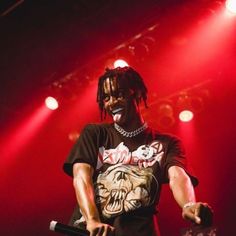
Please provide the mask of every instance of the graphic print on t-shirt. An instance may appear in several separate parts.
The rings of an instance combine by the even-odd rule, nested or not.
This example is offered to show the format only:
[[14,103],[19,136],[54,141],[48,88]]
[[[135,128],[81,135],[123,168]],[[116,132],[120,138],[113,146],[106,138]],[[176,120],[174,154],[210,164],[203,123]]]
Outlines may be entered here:
[[132,152],[130,152],[127,146],[126,147],[122,141],[116,148],[112,149],[107,149],[107,150],[103,147],[99,147],[99,155],[97,169],[101,167],[103,163],[112,164],[122,163],[124,164],[139,165],[139,167],[144,167],[153,166],[157,161],[160,162],[163,156],[163,145],[159,142],[155,141],[148,145],[142,145]]
[[[122,141],[116,148],[106,150],[103,146],[99,150],[99,156],[100,164],[105,163],[111,165],[111,166],[107,168],[105,172],[99,174],[95,185],[96,201],[100,207],[102,213],[104,217],[108,218],[143,207],[150,205],[155,197],[159,187],[159,185],[153,173],[153,169],[151,168],[156,162],[160,162],[163,156],[163,147],[161,143],[155,141],[148,145],[142,145],[131,153]],[[155,185],[154,192],[151,193],[151,186]]]

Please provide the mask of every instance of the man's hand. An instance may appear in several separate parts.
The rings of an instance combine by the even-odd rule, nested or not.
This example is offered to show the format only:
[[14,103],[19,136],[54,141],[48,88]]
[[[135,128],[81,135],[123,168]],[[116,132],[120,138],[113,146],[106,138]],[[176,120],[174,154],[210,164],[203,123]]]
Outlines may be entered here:
[[212,225],[213,217],[213,212],[211,208],[207,203],[198,202],[196,203],[188,203],[183,207],[182,214],[183,218],[191,221],[194,223],[205,226],[210,226]]
[[73,182],[76,194],[77,200],[79,204],[81,212],[85,219],[87,225],[86,227],[89,232],[90,232],[89,236],[113,236],[114,234],[114,228],[111,226],[107,224],[101,223],[99,214],[95,201],[94,202],[95,197],[92,178],[94,171],[93,167],[88,164],[84,163],[75,163],[73,167],[73,175],[74,177]]
[[115,235],[114,233],[114,229],[115,231],[114,227],[110,226],[111,225],[105,224],[94,220],[90,220],[88,221],[87,222],[87,227],[86,227],[89,232],[90,232],[90,236],[113,236]]

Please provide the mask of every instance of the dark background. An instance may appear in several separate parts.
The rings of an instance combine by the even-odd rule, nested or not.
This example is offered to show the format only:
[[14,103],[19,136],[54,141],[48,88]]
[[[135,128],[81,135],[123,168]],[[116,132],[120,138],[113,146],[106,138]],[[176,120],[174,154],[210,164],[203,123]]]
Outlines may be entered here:
[[[200,183],[196,189],[197,199],[208,202],[214,209],[214,224],[218,229],[220,235],[231,235],[235,232],[233,222],[235,218],[235,124],[235,102],[236,16],[224,17],[224,1],[197,0],[193,1],[157,1],[152,0],[140,1],[124,1],[60,0],[4,1],[0,2],[0,79],[1,83],[0,108],[1,147],[0,152],[0,177],[1,235],[54,235],[48,229],[50,220],[57,220],[63,223],[67,223],[75,203],[72,182],[62,171],[62,165],[83,125],[89,122],[100,122],[100,116],[96,103],[96,79],[115,58],[123,57],[142,74],[149,89],[149,109],[142,109],[143,115],[150,125],[162,131],[173,133],[181,137],[185,145],[187,154]],[[174,201],[169,189],[164,186],[159,208],[159,222],[162,235],[175,236],[180,235],[180,229],[190,225],[182,220],[180,210]],[[191,123],[181,124],[176,117],[179,95],[186,93],[201,99],[201,106]],[[168,101],[173,105],[175,121],[172,126],[163,126],[158,121],[159,104],[163,101]],[[58,110],[49,113],[42,105],[46,95],[57,95],[60,100],[60,106]]]

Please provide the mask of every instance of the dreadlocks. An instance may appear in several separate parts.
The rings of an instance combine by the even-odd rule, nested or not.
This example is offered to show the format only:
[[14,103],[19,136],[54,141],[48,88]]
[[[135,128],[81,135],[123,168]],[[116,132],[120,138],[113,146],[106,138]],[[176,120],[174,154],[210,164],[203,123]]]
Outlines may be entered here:
[[103,118],[103,114],[104,112],[104,117],[106,116],[106,112],[104,108],[104,102],[103,104],[104,94],[104,81],[108,78],[113,79],[117,79],[118,83],[123,85],[124,87],[128,89],[132,89],[136,94],[139,92],[141,96],[136,96],[136,100],[138,104],[143,100],[146,108],[147,106],[147,102],[146,104],[147,96],[147,89],[144,83],[142,78],[135,70],[130,67],[117,67],[119,68],[111,69],[107,68],[105,73],[99,78],[98,85],[97,96],[97,100],[101,114],[101,119]]

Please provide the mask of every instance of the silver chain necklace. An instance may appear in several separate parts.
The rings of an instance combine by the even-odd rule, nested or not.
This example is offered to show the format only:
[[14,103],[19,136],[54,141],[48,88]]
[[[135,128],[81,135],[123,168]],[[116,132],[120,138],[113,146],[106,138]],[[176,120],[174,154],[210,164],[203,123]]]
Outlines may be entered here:
[[146,122],[142,125],[142,126],[135,130],[130,132],[125,131],[125,130],[116,123],[114,123],[114,128],[121,134],[126,137],[134,137],[136,136],[145,130],[148,126]]

